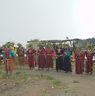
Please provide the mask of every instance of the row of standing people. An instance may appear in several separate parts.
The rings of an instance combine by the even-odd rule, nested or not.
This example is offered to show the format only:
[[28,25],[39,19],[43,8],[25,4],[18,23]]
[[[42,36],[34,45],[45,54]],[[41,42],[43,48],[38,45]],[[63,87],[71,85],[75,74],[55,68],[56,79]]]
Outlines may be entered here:
[[[45,48],[42,46],[37,50],[36,50],[32,47],[30,48],[26,51],[28,63],[29,64],[29,68],[31,69],[35,67],[35,65],[38,65],[38,69],[42,69],[47,68],[48,71],[51,67],[52,69],[54,65],[54,61],[56,61],[56,71],[58,72],[60,70],[64,70],[66,72],[70,71],[71,72],[72,72],[71,65],[71,60],[72,50],[68,49],[69,50],[65,50],[62,48],[58,47],[55,49],[53,49],[48,46]],[[21,64],[25,63],[24,62],[23,59],[24,61],[23,57],[24,58],[24,49],[20,47],[19,47],[17,51],[19,62]],[[35,56],[39,58],[35,59]],[[21,52],[23,53],[21,56]],[[22,49],[23,51],[21,51]]]
[[[53,68],[54,64],[53,59],[54,61],[54,57],[56,61],[56,71],[63,70],[66,72],[72,72],[71,61],[72,50],[65,50],[65,52],[62,48],[58,47],[55,50],[50,48],[50,47],[45,48],[41,46],[39,49],[40,50],[36,50],[32,47],[28,49],[27,49],[26,53],[23,47],[21,46],[19,46],[17,50],[19,64],[22,65],[20,66],[24,65],[25,61],[25,54],[27,55],[27,59],[30,70],[31,69],[38,65],[38,69],[42,69],[47,68],[49,70],[51,68]],[[93,50],[93,52],[88,50],[89,51],[84,51],[76,50],[75,54],[74,52],[75,66],[75,72],[78,74],[82,74],[84,71],[84,65],[85,57],[87,58],[86,61],[86,71],[87,73],[91,73],[92,75],[93,71],[93,57],[95,53]],[[14,59],[16,56],[16,54],[12,49],[8,48],[10,49],[6,48],[9,50],[5,50],[4,48],[3,52],[4,58],[8,58],[7,59],[8,62],[6,62],[11,64],[7,64],[6,69],[7,71],[10,70],[11,74],[14,69],[13,61],[14,63],[15,59]],[[35,56],[38,56],[38,59],[35,59]]]
[[[64,50],[63,48],[57,47],[55,50],[50,48],[51,47],[43,48],[45,47],[40,47],[38,51],[34,50],[36,49],[30,48],[28,49],[26,54],[27,54],[28,59],[28,63],[31,70],[32,67],[33,69],[35,65],[38,65],[38,69],[42,68],[41,69],[47,68],[49,71],[49,68],[53,68],[54,64],[53,59],[54,61],[54,57],[56,61],[56,71],[63,70],[66,72],[72,72],[72,66],[71,62],[74,61],[75,61],[75,70],[76,74],[81,74],[85,71],[87,73],[88,73],[92,74],[93,72],[93,58],[95,54],[95,50],[91,51],[91,49],[87,50],[84,51],[79,49],[79,48],[74,52],[74,56],[73,58],[71,57],[72,53],[72,49],[71,51],[69,47],[68,50]],[[35,55],[39,56],[38,57],[37,61],[36,59],[35,61]],[[20,53],[19,51],[18,53]],[[86,61],[86,65],[85,63]],[[85,65],[87,66],[84,66]]]
[[[30,49],[25,50],[24,47],[23,48],[20,44],[18,48],[17,47],[17,52],[14,51],[11,47],[7,48],[4,48],[0,49],[0,61],[3,60],[5,65],[5,67],[7,74],[12,74],[12,73],[15,68],[15,62],[19,61],[18,62],[20,66],[20,67],[24,66],[26,62],[25,63],[26,59],[24,59],[27,57],[28,64],[30,69],[32,69],[36,66],[34,65],[38,66],[38,69],[42,69],[47,68],[49,70],[51,68],[53,68],[54,64],[53,66],[54,62],[53,64],[53,58],[52,58],[54,55],[55,54],[53,50],[50,48],[44,49],[46,48],[40,47],[38,51],[37,51],[32,47],[28,48]],[[38,56],[38,59],[35,58],[35,56]],[[25,56],[26,54],[26,57]]]
[[49,68],[53,68],[53,57],[55,53],[54,52],[51,48],[44,49],[46,48],[42,47],[41,47],[37,50],[36,50],[32,47],[27,49],[26,52],[24,51],[23,47],[19,47],[17,50],[19,64],[23,65],[25,61],[24,60],[25,56],[24,56],[26,53],[28,64],[30,69],[32,69],[36,66],[38,66],[38,69],[42,69],[47,68],[49,71]]
[[[36,50],[32,47],[31,47],[25,51],[25,49],[20,45],[17,49],[17,53],[15,53],[12,48],[4,48],[2,52],[3,53],[3,57],[5,61],[6,65],[5,63],[6,67],[6,71],[7,71],[9,70],[11,74],[14,69],[14,64],[13,64],[17,59],[15,59],[16,55],[17,54],[18,62],[20,66],[24,66],[25,62],[25,53],[27,58],[28,64],[30,69],[32,69],[36,66],[34,65],[38,66],[38,69],[42,69],[46,68],[48,71],[49,69],[54,67],[54,61],[56,61],[56,71],[60,70],[58,69],[63,70],[67,69],[66,68],[65,64],[63,64],[63,60],[64,52],[61,47],[61,50],[60,48],[56,48],[55,50],[47,46],[47,48],[45,48],[42,46],[37,50]],[[39,58],[35,58],[35,56],[37,57]],[[64,60],[65,62],[65,59]]]
[[89,50],[83,51],[84,50],[80,51],[79,49],[77,49],[74,55],[75,61],[75,72],[78,74],[82,74],[85,70],[86,73],[91,74],[93,73],[93,58],[95,55],[95,50],[87,49]]

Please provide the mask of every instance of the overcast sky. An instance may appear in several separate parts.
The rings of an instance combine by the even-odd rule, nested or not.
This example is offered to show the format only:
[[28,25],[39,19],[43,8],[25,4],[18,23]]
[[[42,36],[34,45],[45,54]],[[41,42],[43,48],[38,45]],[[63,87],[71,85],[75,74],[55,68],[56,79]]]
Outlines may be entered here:
[[28,40],[35,39],[66,39],[66,37],[69,37],[70,39],[75,38],[79,38],[83,39],[84,38],[88,38],[95,37],[95,0],[0,0],[0,43],[8,41],[25,42]]

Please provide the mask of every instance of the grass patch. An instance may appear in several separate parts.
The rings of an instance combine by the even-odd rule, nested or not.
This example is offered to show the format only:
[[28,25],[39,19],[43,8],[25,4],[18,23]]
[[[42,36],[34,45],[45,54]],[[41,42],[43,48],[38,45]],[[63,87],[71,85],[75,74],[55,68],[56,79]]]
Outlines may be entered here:
[[61,82],[58,80],[54,80],[52,81],[54,86],[61,86]]
[[47,90],[43,90],[42,93],[42,95],[40,96],[46,96],[47,94]]
[[48,74],[47,79],[51,81],[54,87],[56,87],[61,88],[62,86],[62,85],[61,81],[57,80],[51,76],[50,77]]
[[0,72],[0,79],[7,79],[8,77],[8,76],[5,71],[1,69]]
[[49,76],[47,76],[47,79],[50,80],[55,80],[53,77]]
[[29,76],[30,78],[29,74],[25,73],[27,72],[22,72],[18,71],[15,73],[14,73],[11,75],[6,74],[6,72],[4,71],[0,71],[0,79],[6,79],[13,80],[17,83],[15,84],[19,84],[23,83],[28,80]]
[[74,80],[73,83],[79,83],[79,81]]
[[44,75],[40,74],[42,75],[34,75],[33,74],[32,79],[38,81],[36,80],[46,79],[51,81],[53,87],[58,87],[58,88],[62,87],[62,85],[61,81],[57,80],[53,77],[48,75]]
[[30,75],[25,72],[21,72],[17,71],[11,78],[11,79],[15,80],[15,81],[20,83],[23,82],[27,81],[29,77],[29,76]]

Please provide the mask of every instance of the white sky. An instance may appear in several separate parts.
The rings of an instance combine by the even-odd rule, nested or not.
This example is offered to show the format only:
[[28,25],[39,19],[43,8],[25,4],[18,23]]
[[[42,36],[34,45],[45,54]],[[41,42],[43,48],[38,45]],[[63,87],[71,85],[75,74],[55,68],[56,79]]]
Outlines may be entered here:
[[0,0],[0,43],[8,41],[25,42],[28,40],[35,39],[66,39],[66,37],[69,37],[70,39],[75,38],[79,38],[83,39],[84,38],[88,38],[95,37],[95,0]]

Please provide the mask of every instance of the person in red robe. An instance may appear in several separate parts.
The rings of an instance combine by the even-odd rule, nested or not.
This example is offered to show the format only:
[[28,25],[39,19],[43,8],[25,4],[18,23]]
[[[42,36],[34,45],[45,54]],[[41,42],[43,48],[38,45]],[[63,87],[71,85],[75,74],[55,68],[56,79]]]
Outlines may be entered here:
[[84,71],[84,66],[85,56],[85,52],[82,50],[81,49],[80,56],[81,60],[80,58],[83,68],[82,66],[83,69],[83,73]]
[[36,51],[32,46],[27,50],[27,54],[28,62],[30,70],[34,68],[35,66],[35,55]]
[[76,74],[82,74],[83,72],[83,63],[81,55],[80,49],[77,49],[74,55],[75,61],[75,70]]
[[46,51],[44,47],[42,46],[41,45],[38,51],[38,69],[42,69],[43,70],[45,68],[46,64]]
[[86,73],[91,74],[93,73],[93,57],[95,53],[94,54],[91,50],[87,50],[89,51],[86,51],[86,55],[87,59],[86,64]]
[[48,46],[50,45],[47,45],[46,52],[46,69],[47,67],[49,71],[49,68],[53,68],[53,60],[52,53],[52,49]]

